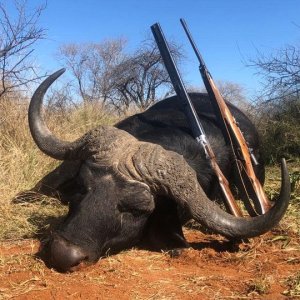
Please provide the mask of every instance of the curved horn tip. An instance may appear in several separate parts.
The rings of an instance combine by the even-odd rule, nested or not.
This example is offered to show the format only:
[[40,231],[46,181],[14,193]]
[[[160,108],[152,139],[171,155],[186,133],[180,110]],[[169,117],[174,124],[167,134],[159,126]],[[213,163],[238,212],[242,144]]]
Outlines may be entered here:
[[56,79],[62,75],[66,70],[67,69],[64,68],[60,69],[49,76]]
[[287,166],[285,158],[281,158],[281,166],[282,168],[287,170]]
[[289,185],[285,187],[288,188],[289,188],[288,192],[290,193],[290,182],[289,173],[287,165],[285,158],[282,158],[281,161],[281,172],[282,180],[286,182],[286,185]]
[[[43,96],[51,85],[67,70],[64,68],[61,69],[53,73],[46,78],[39,86],[35,92],[32,98],[32,102],[42,102]],[[37,97],[38,100],[33,100]],[[42,95],[39,94],[42,93]],[[38,98],[37,96],[38,94]],[[31,103],[30,104],[31,106]]]

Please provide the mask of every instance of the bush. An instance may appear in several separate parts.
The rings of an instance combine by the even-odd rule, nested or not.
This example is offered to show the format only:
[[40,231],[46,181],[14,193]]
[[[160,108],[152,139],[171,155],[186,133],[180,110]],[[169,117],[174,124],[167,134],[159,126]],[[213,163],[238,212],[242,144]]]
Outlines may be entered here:
[[300,157],[300,97],[289,97],[282,99],[275,104],[270,105],[266,104],[257,106],[260,111],[257,124],[258,130],[261,136],[263,155],[266,163],[274,163],[278,161],[283,157],[287,159],[296,159]]

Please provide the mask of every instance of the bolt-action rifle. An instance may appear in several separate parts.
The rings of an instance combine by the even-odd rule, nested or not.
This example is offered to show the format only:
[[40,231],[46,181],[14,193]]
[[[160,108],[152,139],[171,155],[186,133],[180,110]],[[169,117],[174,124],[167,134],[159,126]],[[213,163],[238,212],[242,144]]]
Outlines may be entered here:
[[160,27],[161,26],[157,23],[153,25],[152,24],[151,29],[157,44],[166,68],[168,72],[175,91],[179,99],[183,101],[185,113],[188,121],[190,125],[193,135],[196,140],[203,148],[206,156],[219,181],[220,186],[224,197],[227,201],[225,203],[233,215],[238,216],[242,216],[242,212],[235,201],[234,197],[230,189],[228,181],[222,172],[217,163],[216,158],[211,146],[208,141],[202,125],[200,121],[190,98],[187,92],[185,87],[169,49],[168,45]]
[[[191,35],[184,19],[179,19],[185,31],[195,53],[199,61],[199,69],[205,86],[212,103],[216,115],[222,130],[226,143],[229,144],[234,155],[236,178],[242,188],[241,194],[244,196],[243,199],[250,215],[263,214],[270,209],[271,205],[267,197],[259,180],[258,180],[254,171],[253,164],[257,165],[258,163],[251,148],[249,148],[243,134],[215,84],[210,73],[207,68],[201,55]],[[252,200],[254,208],[250,205]]]

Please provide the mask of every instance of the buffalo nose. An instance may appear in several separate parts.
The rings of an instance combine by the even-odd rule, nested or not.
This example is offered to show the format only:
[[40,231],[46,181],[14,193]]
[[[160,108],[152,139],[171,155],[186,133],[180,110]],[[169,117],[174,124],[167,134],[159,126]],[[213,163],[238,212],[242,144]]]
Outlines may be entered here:
[[72,244],[63,238],[58,235],[54,236],[50,245],[50,262],[51,266],[58,270],[63,272],[68,271],[73,267],[79,264],[84,260],[87,259],[87,255],[84,252],[79,246]]

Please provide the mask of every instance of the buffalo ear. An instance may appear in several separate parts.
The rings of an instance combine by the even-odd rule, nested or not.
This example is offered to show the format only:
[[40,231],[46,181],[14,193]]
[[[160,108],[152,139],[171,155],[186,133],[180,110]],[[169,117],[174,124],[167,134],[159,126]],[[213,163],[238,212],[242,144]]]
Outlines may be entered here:
[[75,182],[76,176],[79,172],[82,162],[80,161],[64,161],[56,168],[41,179],[35,186],[32,191],[48,196],[54,197],[59,199],[62,203],[66,204],[68,201],[66,198],[67,194],[71,194],[68,192],[74,192],[73,187],[75,186]]
[[124,195],[121,200],[118,204],[118,209],[122,212],[129,212],[136,215],[145,214],[151,214],[155,207],[154,199],[149,187],[145,184],[137,181],[132,181],[126,185],[122,191]]

